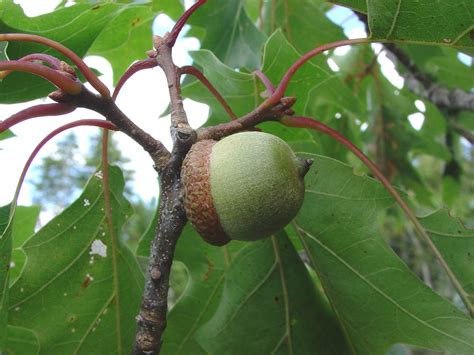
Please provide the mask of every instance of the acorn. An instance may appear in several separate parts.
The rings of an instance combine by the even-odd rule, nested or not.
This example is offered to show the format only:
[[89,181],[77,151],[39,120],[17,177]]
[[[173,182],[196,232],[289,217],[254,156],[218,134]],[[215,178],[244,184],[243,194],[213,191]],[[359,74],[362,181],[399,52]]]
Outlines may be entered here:
[[286,142],[271,134],[253,131],[234,134],[219,141],[209,140],[200,141],[192,146],[184,160],[181,172],[184,195],[184,205],[187,217],[191,224],[204,240],[213,245],[225,245],[231,240],[253,241],[267,237],[280,230],[294,218],[302,205],[305,188],[303,179],[313,161],[298,158]]

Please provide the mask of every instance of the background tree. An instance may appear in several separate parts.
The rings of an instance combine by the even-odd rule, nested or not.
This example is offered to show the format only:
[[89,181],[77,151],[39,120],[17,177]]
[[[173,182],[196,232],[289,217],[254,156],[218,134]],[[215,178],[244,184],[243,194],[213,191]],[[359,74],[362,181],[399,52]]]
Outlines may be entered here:
[[[43,158],[35,170],[36,176],[31,182],[33,187],[32,202],[42,207],[44,211],[55,214],[60,212],[77,198],[90,177],[101,165],[101,136],[100,132],[89,137],[89,149],[85,154],[80,151],[76,133],[69,133],[57,143],[56,151],[50,155]],[[123,238],[131,248],[135,248],[141,236],[145,232],[152,217],[156,202],[152,200],[148,202],[143,200],[140,196],[133,193],[129,184],[124,191],[125,195],[132,201],[134,208],[134,214],[125,226]],[[129,158],[124,157],[118,147],[116,140],[112,136],[109,142],[108,154],[110,163],[121,167],[126,180],[130,182],[133,178],[134,171],[126,168]]]

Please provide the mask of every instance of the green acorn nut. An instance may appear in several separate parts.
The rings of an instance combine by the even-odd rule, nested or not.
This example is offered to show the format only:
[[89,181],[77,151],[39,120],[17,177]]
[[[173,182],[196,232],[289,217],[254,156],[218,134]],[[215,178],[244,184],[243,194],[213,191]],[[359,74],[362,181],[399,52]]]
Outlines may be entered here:
[[313,161],[298,158],[286,142],[273,135],[260,132],[242,132],[227,137],[218,142],[211,140],[201,141],[192,146],[183,163],[181,174],[184,191],[184,203],[187,216],[191,224],[206,241],[214,245],[225,245],[232,239],[250,241],[265,238],[281,229],[295,217],[302,204],[304,196],[304,177]]

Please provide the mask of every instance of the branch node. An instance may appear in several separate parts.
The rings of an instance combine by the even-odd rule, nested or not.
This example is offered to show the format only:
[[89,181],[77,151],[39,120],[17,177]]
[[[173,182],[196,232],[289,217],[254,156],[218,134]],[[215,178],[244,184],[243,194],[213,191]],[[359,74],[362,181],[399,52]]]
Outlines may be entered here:
[[[158,35],[154,35],[153,38],[153,47],[154,47],[156,51],[154,57],[158,56],[156,52],[159,52],[159,48],[166,44],[164,38]],[[166,33],[165,36],[166,38]]]
[[49,94],[48,97],[54,101],[60,103],[69,103],[74,100],[74,96],[67,93],[61,89],[54,91]]
[[156,281],[157,280],[161,277],[161,272],[157,266],[153,266],[150,272],[150,275],[152,279]]

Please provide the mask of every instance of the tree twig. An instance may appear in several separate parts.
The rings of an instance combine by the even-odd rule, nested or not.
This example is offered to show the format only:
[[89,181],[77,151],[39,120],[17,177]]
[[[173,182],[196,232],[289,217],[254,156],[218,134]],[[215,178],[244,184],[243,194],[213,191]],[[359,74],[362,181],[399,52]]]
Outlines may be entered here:
[[111,97],[105,97],[97,95],[88,90],[84,86],[80,94],[68,97],[71,103],[81,107],[87,108],[99,113],[117,126],[119,130],[126,134],[139,144],[144,150],[148,152],[154,163],[157,171],[163,170],[170,159],[170,153],[162,143],[143,130],[131,120],[120,110]]
[[[459,110],[474,111],[474,93],[468,93],[458,89],[451,90],[435,82],[435,80],[421,70],[411,58],[400,47],[393,43],[383,43],[384,47],[407,69],[408,73],[402,74],[406,81],[406,84],[409,90],[418,95],[427,99],[440,108],[455,110]],[[367,15],[356,12],[357,16],[368,28]]]
[[462,110],[474,112],[474,93],[468,93],[456,88],[456,89],[451,90],[437,83],[429,76],[421,71],[415,63],[403,50],[393,43],[387,43],[383,46],[407,69],[408,73],[403,74],[408,89],[414,93],[427,99],[439,107],[454,110]]
[[285,115],[290,115],[294,113],[291,108],[296,101],[295,97],[282,97],[280,101],[274,106],[268,107],[261,105],[251,112],[243,116],[236,120],[214,126],[201,128],[197,130],[197,141],[208,139],[218,140],[224,137],[237,132],[255,127],[258,124],[267,121],[276,121]]
[[[195,141],[195,132],[189,125],[186,113],[183,106],[183,101],[181,95],[181,89],[179,69],[174,63],[172,57],[172,47],[167,43],[173,39],[170,33],[164,36],[166,37],[155,36],[153,41],[156,52],[155,59],[165,74],[168,84],[171,108],[171,124],[170,131],[176,153],[174,157],[182,160],[189,149],[190,145]],[[181,163],[177,162],[180,168]]]
[[455,122],[450,122],[449,124],[453,130],[461,136],[465,138],[471,145],[474,145],[474,133],[466,129],[457,123]]
[[154,39],[155,54],[151,55],[164,72],[168,83],[171,106],[171,125],[170,129],[173,142],[173,149],[165,167],[159,171],[160,183],[160,196],[159,221],[155,237],[152,243],[149,260],[148,273],[139,314],[137,318],[137,328],[133,350],[133,354],[155,354],[160,352],[164,332],[166,327],[168,306],[167,301],[171,268],[174,252],[178,239],[187,220],[181,198],[181,190],[180,173],[182,162],[187,152],[196,139],[196,132],[189,126],[181,95],[181,91],[179,70],[175,65],[172,59],[172,45],[176,38],[169,34],[163,38],[156,35]]

